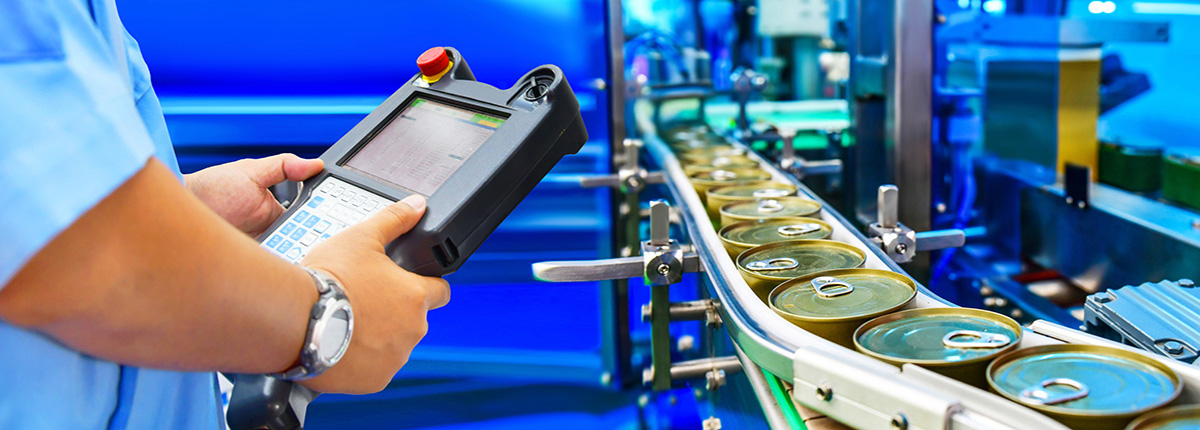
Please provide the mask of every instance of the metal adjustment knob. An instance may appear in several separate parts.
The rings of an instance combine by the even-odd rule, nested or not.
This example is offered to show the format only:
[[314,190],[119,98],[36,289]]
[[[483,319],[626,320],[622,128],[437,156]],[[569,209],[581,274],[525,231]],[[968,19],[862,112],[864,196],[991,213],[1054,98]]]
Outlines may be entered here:
[[612,175],[584,176],[580,178],[580,185],[586,188],[607,187],[616,188],[625,193],[639,192],[649,184],[660,184],[665,182],[665,176],[660,172],[648,172],[639,166],[639,154],[644,142],[638,139],[624,139],[622,149],[617,162],[617,173]]
[[898,263],[911,262],[917,251],[928,251],[962,246],[965,242],[965,233],[959,229],[936,230],[918,233],[899,222],[898,218],[899,188],[891,184],[879,186],[877,205],[877,222],[868,226],[868,234],[874,243],[882,249],[890,258]]
[[828,160],[807,160],[802,157],[797,156],[794,145],[795,131],[788,129],[780,129],[779,134],[782,146],[780,160],[779,164],[781,169],[801,179],[807,176],[814,175],[822,175],[840,173],[842,168],[841,160],[834,159]]

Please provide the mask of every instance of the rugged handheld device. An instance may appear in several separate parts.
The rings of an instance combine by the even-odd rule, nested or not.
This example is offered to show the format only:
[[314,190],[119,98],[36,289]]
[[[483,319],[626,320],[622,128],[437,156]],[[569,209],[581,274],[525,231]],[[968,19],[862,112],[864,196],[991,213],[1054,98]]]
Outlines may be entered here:
[[[313,246],[394,202],[415,193],[427,197],[427,211],[413,229],[385,247],[386,254],[401,267],[424,276],[441,276],[454,272],[564,155],[576,153],[588,139],[577,101],[560,68],[550,65],[537,66],[504,91],[477,81],[465,61],[454,48],[430,48],[417,61],[421,70],[321,156],[326,169],[304,183],[297,199],[259,239],[263,246],[291,262],[299,262]],[[228,422],[231,428],[300,428],[304,405],[315,395],[289,382],[260,375],[238,375],[230,402]]]

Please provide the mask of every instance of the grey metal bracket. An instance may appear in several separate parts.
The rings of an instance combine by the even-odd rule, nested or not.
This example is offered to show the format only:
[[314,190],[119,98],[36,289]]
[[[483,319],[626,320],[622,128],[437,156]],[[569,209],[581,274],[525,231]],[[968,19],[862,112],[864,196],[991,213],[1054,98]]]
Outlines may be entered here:
[[744,67],[740,67],[731,74],[730,79],[732,82],[733,90],[738,106],[738,115],[736,119],[739,137],[747,136],[751,134],[749,120],[747,110],[747,106],[752,95],[765,89],[769,82],[767,76],[750,69]]
[[[700,259],[695,253],[686,253],[677,241],[670,239],[669,234],[671,208],[664,200],[657,200],[650,203],[649,213],[650,223],[650,239],[641,243],[641,256],[587,261],[555,261],[534,263],[532,267],[536,279],[552,282],[573,282],[596,281],[642,277],[651,290],[650,304],[643,308],[643,316],[651,325],[652,368],[647,371],[655,390],[667,390],[671,388],[672,377],[670,323],[675,318],[699,319],[695,315],[701,315],[709,327],[715,327],[720,320],[713,302],[671,304],[669,296],[669,286],[680,282],[684,273],[702,271]],[[716,372],[711,377],[723,383],[724,373]]]
[[642,141],[638,139],[625,139],[618,164],[618,170],[616,174],[608,175],[586,176],[580,178],[580,185],[586,188],[611,187],[619,190],[624,193],[640,192],[649,184],[661,184],[665,182],[665,176],[660,172],[648,172],[639,166],[639,153],[643,145]]
[[794,139],[796,134],[794,130],[780,130],[779,133],[782,144],[782,151],[780,159],[780,168],[784,171],[796,176],[799,180],[807,176],[816,175],[824,175],[840,173],[842,170],[842,164],[841,160],[834,159],[826,160],[807,160],[802,157],[797,156],[794,147]]
[[868,237],[894,261],[901,264],[911,262],[917,251],[929,251],[962,246],[965,242],[965,232],[960,229],[937,230],[918,233],[899,222],[898,215],[899,188],[894,185],[883,185],[879,187],[877,206],[878,221],[868,226]]

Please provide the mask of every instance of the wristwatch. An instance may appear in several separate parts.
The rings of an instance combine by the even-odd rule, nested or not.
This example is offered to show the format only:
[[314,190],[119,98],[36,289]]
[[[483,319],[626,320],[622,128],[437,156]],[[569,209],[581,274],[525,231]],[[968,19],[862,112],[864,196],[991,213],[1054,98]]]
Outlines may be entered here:
[[306,337],[299,356],[299,364],[280,374],[280,378],[294,381],[310,379],[320,375],[339,361],[349,346],[353,330],[353,311],[343,288],[337,280],[323,271],[304,268],[314,280],[320,295],[310,312]]

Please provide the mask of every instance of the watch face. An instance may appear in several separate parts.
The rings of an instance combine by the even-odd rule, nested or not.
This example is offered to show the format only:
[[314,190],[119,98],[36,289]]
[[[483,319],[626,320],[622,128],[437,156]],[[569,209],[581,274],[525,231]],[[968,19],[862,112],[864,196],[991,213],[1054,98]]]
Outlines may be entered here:
[[343,345],[348,341],[348,336],[350,328],[350,317],[348,313],[345,309],[338,309],[326,322],[321,335],[318,353],[322,361],[332,364],[339,359],[347,345]]

